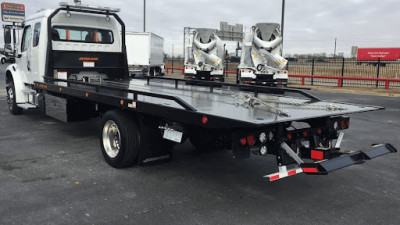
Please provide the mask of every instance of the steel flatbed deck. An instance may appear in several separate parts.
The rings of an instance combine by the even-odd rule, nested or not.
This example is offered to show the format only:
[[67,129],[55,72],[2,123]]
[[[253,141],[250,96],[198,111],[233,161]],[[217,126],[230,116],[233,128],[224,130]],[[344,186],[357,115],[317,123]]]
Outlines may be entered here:
[[[116,81],[86,82],[68,81],[68,85],[62,80],[47,77],[48,83],[35,83],[36,88],[97,102],[117,105],[135,110],[139,112],[144,112],[180,121],[195,123],[196,119],[192,117],[185,118],[186,113],[218,119],[215,124],[210,120],[209,126],[222,128],[227,127],[261,126],[294,121],[301,121],[318,118],[335,116],[384,109],[380,107],[331,102],[321,100],[301,90],[293,89],[284,89],[222,83],[210,82],[199,82],[200,86],[185,84],[187,80],[171,78],[159,78],[149,77],[142,79],[135,79]],[[301,96],[291,96],[287,94],[293,94]],[[286,95],[281,94],[283,89]],[[245,91],[239,91],[245,87]]]

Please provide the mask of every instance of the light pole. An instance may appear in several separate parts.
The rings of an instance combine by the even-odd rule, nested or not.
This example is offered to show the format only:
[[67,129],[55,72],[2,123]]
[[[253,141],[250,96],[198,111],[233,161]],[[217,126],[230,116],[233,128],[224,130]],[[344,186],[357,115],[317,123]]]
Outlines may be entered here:
[[172,75],[174,72],[174,44],[172,44],[172,54],[171,58],[172,62]]
[[284,31],[284,24],[285,8],[285,0],[282,0],[282,7],[281,22],[281,34],[282,38],[281,49],[281,55],[283,58],[283,47]]
[[146,32],[146,0],[144,0],[144,5],[143,10],[144,8],[143,17],[143,32]]

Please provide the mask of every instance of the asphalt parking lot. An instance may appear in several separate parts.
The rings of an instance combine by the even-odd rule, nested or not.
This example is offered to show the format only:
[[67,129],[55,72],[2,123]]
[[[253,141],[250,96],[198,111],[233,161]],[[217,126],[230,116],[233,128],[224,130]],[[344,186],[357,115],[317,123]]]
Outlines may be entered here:
[[[271,183],[261,176],[277,171],[274,157],[255,157],[241,161],[233,160],[229,151],[199,154],[188,142],[176,147],[173,161],[160,165],[144,167],[137,166],[125,169],[115,169],[107,165],[101,156],[98,134],[98,120],[66,124],[42,115],[37,111],[26,112],[18,116],[12,116],[7,109],[4,75],[5,65],[0,65],[0,224],[124,224],[128,223],[145,224],[398,224],[400,220],[400,153],[386,155],[361,165],[357,165],[334,172],[326,176],[309,176],[302,174]],[[374,143],[391,143],[400,149],[400,98],[396,98],[312,91],[316,95],[327,100],[384,106],[387,110],[352,115],[350,129],[346,131],[343,148],[356,150]]]

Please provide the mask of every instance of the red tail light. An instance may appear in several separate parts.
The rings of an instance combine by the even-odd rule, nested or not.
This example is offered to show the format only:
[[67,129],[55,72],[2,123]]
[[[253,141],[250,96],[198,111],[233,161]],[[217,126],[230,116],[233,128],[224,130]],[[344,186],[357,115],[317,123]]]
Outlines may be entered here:
[[292,139],[292,135],[290,134],[288,134],[287,137],[290,141]]
[[255,142],[255,139],[253,135],[249,135],[248,137],[247,135],[247,142],[249,146],[253,146]]
[[318,129],[317,132],[320,136],[322,134],[322,130],[320,129]]
[[251,73],[253,71],[250,70],[247,72]]
[[245,146],[247,142],[246,138],[242,138],[241,140],[240,138],[240,144],[243,146]]
[[245,72],[245,70],[242,70],[242,72]]
[[341,128],[344,129],[345,127],[345,121],[341,121]]
[[307,137],[308,136],[308,132],[306,131],[304,131],[303,134],[304,137]]
[[203,116],[201,122],[203,123],[201,124],[206,124],[208,122],[208,118],[205,116]]

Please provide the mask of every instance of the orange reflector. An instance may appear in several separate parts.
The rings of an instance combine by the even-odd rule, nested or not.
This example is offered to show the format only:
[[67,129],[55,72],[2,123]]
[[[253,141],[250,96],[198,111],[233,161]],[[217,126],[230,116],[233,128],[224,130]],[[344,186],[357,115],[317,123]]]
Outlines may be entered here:
[[120,100],[120,104],[123,105],[124,104],[124,100]]
[[249,146],[253,146],[255,142],[255,139],[253,135],[249,135],[248,137],[247,135],[247,142]]
[[86,99],[89,95],[87,92],[85,95]]
[[60,86],[59,91],[60,92],[62,92],[62,88]]
[[319,172],[317,168],[302,168],[303,172],[306,173],[318,173]]
[[323,151],[311,150],[311,158],[317,160],[323,160],[324,158]]
[[243,146],[245,146],[247,142],[246,139],[247,138],[244,138],[240,139],[240,144]]
[[205,116],[203,116],[201,122],[203,123],[201,124],[206,124],[208,122],[208,118]]

